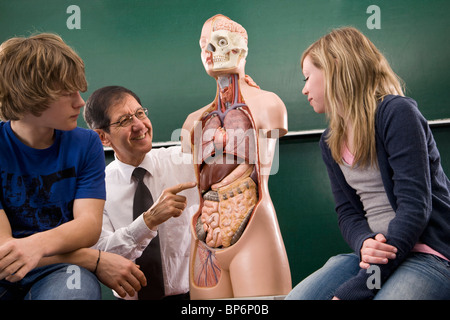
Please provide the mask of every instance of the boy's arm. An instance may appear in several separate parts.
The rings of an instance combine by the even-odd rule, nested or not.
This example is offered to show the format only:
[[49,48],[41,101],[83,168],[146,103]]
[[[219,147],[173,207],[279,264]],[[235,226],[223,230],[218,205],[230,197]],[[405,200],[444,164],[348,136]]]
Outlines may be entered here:
[[0,279],[4,279],[8,280],[13,279],[17,281],[21,279],[31,270],[36,267],[40,260],[44,257],[67,253],[83,247],[89,247],[95,244],[99,237],[101,230],[102,213],[104,204],[104,200],[94,199],[75,199],[73,207],[74,219],[53,229],[37,233],[25,238],[16,239],[12,238],[10,225],[6,215],[3,210],[0,210]]
[[51,256],[57,254],[61,254],[73,251],[80,248],[91,247],[97,242],[101,232],[102,222],[102,214],[105,201],[98,199],[75,199],[73,206],[73,211],[74,219],[50,230],[35,234],[36,240],[40,242],[43,249],[43,256]]
[[[9,221],[3,209],[0,209],[0,247],[7,241],[12,239],[12,232]],[[0,269],[1,271],[1,266]]]

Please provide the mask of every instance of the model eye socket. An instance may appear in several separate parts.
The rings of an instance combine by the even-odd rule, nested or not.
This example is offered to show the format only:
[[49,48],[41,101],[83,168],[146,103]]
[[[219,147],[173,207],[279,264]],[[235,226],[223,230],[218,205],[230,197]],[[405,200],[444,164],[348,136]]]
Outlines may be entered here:
[[228,41],[224,38],[220,39],[218,42],[219,46],[224,47],[222,46],[226,46],[228,45]]

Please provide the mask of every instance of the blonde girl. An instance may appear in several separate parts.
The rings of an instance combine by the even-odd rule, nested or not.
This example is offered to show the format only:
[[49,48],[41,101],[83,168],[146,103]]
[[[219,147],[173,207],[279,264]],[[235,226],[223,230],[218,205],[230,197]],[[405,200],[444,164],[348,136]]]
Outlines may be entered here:
[[320,139],[322,156],[327,168],[335,201],[335,206],[342,235],[354,252],[333,257],[320,269],[298,284],[286,298],[291,299],[450,299],[450,183],[441,166],[439,153],[427,122],[421,114],[414,100],[404,96],[402,83],[385,58],[369,39],[355,28],[347,27],[334,30],[313,43],[303,54],[301,62],[305,85],[302,91],[316,112],[326,114],[330,125]]

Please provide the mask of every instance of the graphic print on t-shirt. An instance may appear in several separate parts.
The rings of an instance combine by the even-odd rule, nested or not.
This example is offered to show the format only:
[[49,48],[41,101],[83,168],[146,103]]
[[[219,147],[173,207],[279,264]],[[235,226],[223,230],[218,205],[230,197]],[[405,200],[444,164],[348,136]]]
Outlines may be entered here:
[[28,236],[34,233],[51,229],[73,219],[73,214],[72,209],[74,196],[72,191],[76,189],[72,186],[76,183],[76,172],[75,167],[73,167],[45,175],[22,175],[1,171],[2,193],[3,197],[1,201],[10,223],[13,232],[13,236],[18,238]]

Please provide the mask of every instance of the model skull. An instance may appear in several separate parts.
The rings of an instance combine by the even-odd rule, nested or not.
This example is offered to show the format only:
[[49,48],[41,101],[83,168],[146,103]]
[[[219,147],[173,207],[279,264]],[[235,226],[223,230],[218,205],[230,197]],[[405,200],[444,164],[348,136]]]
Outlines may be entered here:
[[237,67],[241,59],[246,57],[248,49],[245,39],[237,32],[231,32],[227,30],[218,30],[211,33],[211,39],[207,47],[207,51],[210,51],[212,54],[213,66],[213,70],[229,69]]

